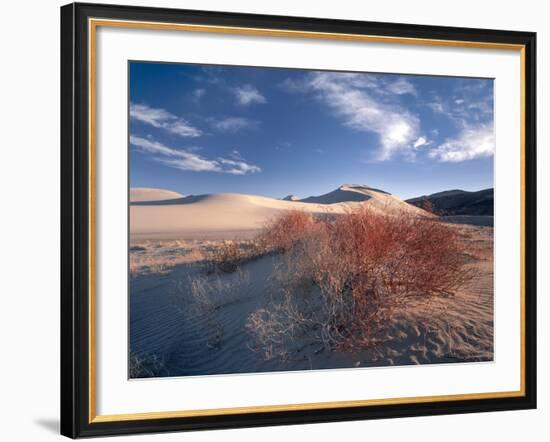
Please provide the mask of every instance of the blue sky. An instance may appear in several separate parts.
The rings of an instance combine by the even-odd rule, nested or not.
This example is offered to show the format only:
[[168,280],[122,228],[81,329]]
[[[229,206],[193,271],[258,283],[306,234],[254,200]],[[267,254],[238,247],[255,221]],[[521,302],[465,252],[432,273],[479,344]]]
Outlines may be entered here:
[[281,197],[291,194],[303,197],[325,193],[345,183],[367,184],[406,198],[451,189],[477,190],[493,186],[493,80],[486,79],[296,70],[277,68],[261,68],[130,62],[130,84],[130,186],[165,188],[187,194],[232,192]]

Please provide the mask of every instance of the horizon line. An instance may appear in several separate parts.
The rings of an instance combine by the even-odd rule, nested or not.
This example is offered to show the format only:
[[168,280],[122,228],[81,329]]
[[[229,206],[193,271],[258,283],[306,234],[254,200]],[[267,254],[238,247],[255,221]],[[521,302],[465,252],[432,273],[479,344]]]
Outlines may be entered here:
[[[323,193],[299,197],[300,200],[312,197],[316,197],[324,195],[339,189],[345,186],[354,187],[364,187],[374,191],[383,192],[400,198],[404,201],[417,198],[434,195],[440,193],[452,191],[458,191],[472,193],[480,192],[486,190],[494,189],[494,186],[481,188],[476,190],[466,190],[458,188],[449,188],[429,193],[425,193],[420,195],[407,198],[403,198],[396,194],[382,189],[378,187],[374,187],[366,184],[346,183]],[[144,189],[161,190],[179,193],[182,197],[211,195],[222,194],[232,194],[257,196],[276,199],[283,199],[289,196],[299,196],[294,193],[287,194],[277,197],[262,194],[224,191],[218,192],[182,194],[178,191],[171,188],[161,187],[128,186],[128,193],[133,189]]]

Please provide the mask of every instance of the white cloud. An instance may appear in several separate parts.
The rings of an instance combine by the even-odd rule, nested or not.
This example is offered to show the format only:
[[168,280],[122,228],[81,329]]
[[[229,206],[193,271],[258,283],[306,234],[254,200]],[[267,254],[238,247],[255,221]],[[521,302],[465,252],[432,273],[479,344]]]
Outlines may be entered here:
[[344,124],[356,130],[376,133],[380,140],[380,146],[378,150],[376,159],[381,161],[390,159],[393,155],[399,152],[404,154],[410,158],[414,157],[414,143],[419,137],[419,121],[417,117],[399,106],[385,102],[377,97],[371,90],[372,82],[368,76],[356,74],[347,74],[322,72],[311,74],[306,84],[307,88],[316,92],[321,100],[331,108],[337,116],[343,120]]
[[168,147],[162,144],[151,139],[151,137],[145,138],[130,135],[130,144],[134,146],[139,148],[141,151],[149,153],[165,155],[169,156],[173,156],[177,155],[179,151]]
[[226,167],[224,172],[236,175],[244,175],[248,173],[254,173],[261,172],[261,168],[255,165],[246,163],[245,161],[239,160],[232,160],[224,158],[218,158],[221,164]]
[[258,122],[242,117],[227,117],[220,120],[212,122],[212,124],[215,129],[221,132],[230,132],[230,133],[245,129],[250,129],[254,128],[258,126]]
[[395,81],[388,84],[387,88],[390,92],[398,95],[409,94],[413,95],[417,95],[417,92],[414,86],[410,81],[403,77],[401,77]]
[[428,144],[430,144],[426,137],[422,136],[421,136],[414,142],[413,146],[416,150],[417,149]]
[[491,82],[487,80],[477,80],[467,79],[455,84],[453,97],[443,98],[434,92],[432,102],[426,103],[433,111],[447,118],[455,125],[456,133],[448,137],[441,143],[429,151],[429,157],[444,162],[457,162],[493,156],[495,147],[495,143],[493,123],[493,99]]
[[477,125],[486,124],[493,120],[493,102],[492,89],[488,80],[477,80],[468,79],[459,82],[455,85],[453,97],[444,98],[435,93],[430,101],[424,104],[428,107],[435,113],[445,116],[459,128],[467,128],[475,124]]
[[494,132],[492,124],[488,124],[477,127],[465,127],[456,137],[448,139],[429,153],[430,157],[443,162],[459,162],[472,159],[492,156],[494,152],[495,141],[494,136]]
[[435,91],[429,91],[430,100],[421,102],[435,113],[447,118],[456,128],[443,142],[438,140],[440,136],[438,128],[421,128],[420,116],[404,106],[402,96],[408,94],[419,97],[419,93],[410,78],[367,74],[323,72],[316,72],[303,77],[289,77],[278,86],[290,93],[313,92],[345,125],[359,131],[369,132],[378,135],[379,144],[375,159],[381,161],[388,160],[397,155],[401,155],[409,160],[414,160],[417,155],[426,155],[430,158],[440,161],[451,161],[455,162],[490,156],[494,154],[493,115],[493,101],[491,83],[485,80],[473,80],[469,79],[456,83],[452,95],[443,97]]
[[426,103],[426,105],[435,113],[443,114],[447,113],[450,118],[453,117],[451,113],[445,111],[445,108],[442,102],[440,97],[436,96],[433,101]]
[[260,93],[257,89],[250,85],[244,85],[239,87],[234,88],[233,91],[237,98],[238,103],[244,106],[252,104],[262,104],[267,102],[266,98]]
[[236,160],[244,160],[242,156],[238,150],[234,149],[231,153],[228,154],[228,156]]
[[198,137],[202,135],[202,133],[199,129],[194,127],[184,119],[176,116],[166,110],[159,108],[153,108],[145,104],[130,103],[130,117],[134,119],[150,125],[156,128],[161,128],[180,136],[185,137]]
[[154,159],[164,164],[181,170],[199,172],[223,172],[217,161],[209,160],[201,157],[201,156],[191,153],[183,153],[174,158],[156,158]]
[[278,84],[278,87],[284,91],[292,93],[303,92],[303,90],[304,86],[302,81],[294,79],[289,77],[284,80]]
[[182,170],[200,172],[213,172],[226,173],[236,175],[244,175],[248,173],[254,173],[261,172],[261,168],[253,164],[247,163],[236,149],[229,155],[234,159],[229,159],[221,157],[216,159],[210,159],[203,157],[192,151],[188,150],[174,149],[156,141],[131,135],[130,142],[133,146],[146,153],[153,154],[154,159],[166,165]]

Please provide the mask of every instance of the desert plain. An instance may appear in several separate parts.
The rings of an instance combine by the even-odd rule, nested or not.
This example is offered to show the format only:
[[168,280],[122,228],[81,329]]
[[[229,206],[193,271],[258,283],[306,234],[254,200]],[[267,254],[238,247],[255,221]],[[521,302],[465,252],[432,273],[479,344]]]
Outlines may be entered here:
[[[458,216],[448,217],[420,208],[382,190],[363,185],[345,184],[323,195],[301,198],[290,195],[281,199],[245,194],[223,193],[200,195],[183,195],[169,190],[142,188],[130,189],[129,281],[130,341],[130,378],[370,367],[441,363],[486,362],[493,360],[493,236],[492,217]],[[293,247],[260,248],[267,226],[290,214],[303,214],[316,225],[331,230],[333,221],[357,211],[366,211],[376,217],[411,220],[411,227],[419,218],[456,238],[462,281],[442,296],[404,296],[383,314],[366,308],[364,318],[375,318],[381,325],[359,340],[349,340],[352,331],[327,326],[314,311],[329,308],[333,316],[349,314],[348,304],[331,303],[328,308],[323,297],[324,283],[334,287],[328,266],[310,282],[289,285],[282,280],[295,271],[296,253]],[[286,303],[293,295],[297,304]],[[403,287],[393,284],[398,292]]]

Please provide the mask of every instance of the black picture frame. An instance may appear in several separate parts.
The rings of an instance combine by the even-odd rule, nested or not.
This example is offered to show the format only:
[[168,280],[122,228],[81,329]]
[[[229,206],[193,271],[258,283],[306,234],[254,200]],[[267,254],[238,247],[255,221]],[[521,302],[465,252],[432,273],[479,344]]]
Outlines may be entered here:
[[[72,438],[123,434],[245,427],[433,415],[536,408],[536,33],[523,32],[323,19],[157,8],[74,3],[61,7],[61,434]],[[89,40],[88,18],[98,18],[167,23],[179,23],[263,29],[274,29],[323,33],[387,36],[391,37],[521,45],[524,51],[524,239],[524,357],[524,395],[520,396],[346,407],[288,411],[260,412],[211,416],[151,418],[102,422],[90,420],[90,292],[90,246],[88,232],[90,224],[89,137]]]

